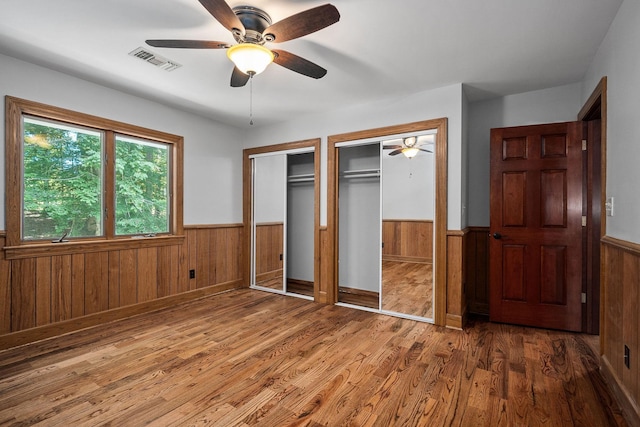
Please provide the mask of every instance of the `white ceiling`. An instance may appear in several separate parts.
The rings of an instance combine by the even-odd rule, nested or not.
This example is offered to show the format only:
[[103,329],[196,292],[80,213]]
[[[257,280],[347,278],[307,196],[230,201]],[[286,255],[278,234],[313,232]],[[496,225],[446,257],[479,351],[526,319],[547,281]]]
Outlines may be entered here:
[[[340,108],[350,104],[366,103],[463,82],[471,101],[561,85],[580,81],[623,0],[331,0],[341,13],[340,22],[303,38],[269,46],[291,52],[324,67],[329,73],[317,81],[273,64],[253,80],[253,106],[256,126],[295,118],[299,115]],[[144,39],[198,39],[234,42],[230,33],[210,15],[197,0],[1,0],[0,5],[0,52],[113,88],[167,104],[236,126],[248,126],[249,88],[230,88],[229,81],[233,67],[223,50],[160,49],[147,46]],[[274,22],[327,2],[312,0],[227,0],[231,7],[246,4],[266,10]],[[127,54],[140,46],[183,65],[178,70],[166,72]]]

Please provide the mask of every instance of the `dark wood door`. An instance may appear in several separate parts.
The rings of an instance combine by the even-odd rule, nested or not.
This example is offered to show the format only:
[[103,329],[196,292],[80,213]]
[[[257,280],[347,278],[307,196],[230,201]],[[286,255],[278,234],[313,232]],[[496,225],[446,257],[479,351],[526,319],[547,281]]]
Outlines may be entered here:
[[581,292],[582,286],[582,140],[580,121],[508,128],[491,129],[491,169],[490,316],[493,321],[565,330],[580,331],[582,324]]

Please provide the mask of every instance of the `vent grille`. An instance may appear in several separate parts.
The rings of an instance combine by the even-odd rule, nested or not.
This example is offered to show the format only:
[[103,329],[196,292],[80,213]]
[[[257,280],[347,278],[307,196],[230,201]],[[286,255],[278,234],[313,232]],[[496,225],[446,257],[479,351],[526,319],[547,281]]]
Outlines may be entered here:
[[176,69],[181,67],[182,65],[174,61],[169,60],[161,56],[157,55],[142,47],[140,47],[128,53],[130,54],[128,55],[138,58],[166,71],[172,71]]

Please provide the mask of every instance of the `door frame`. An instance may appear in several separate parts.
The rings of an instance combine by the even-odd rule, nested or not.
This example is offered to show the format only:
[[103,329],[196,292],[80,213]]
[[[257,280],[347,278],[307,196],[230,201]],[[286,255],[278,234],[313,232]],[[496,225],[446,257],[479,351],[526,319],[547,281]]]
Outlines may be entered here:
[[433,320],[435,325],[446,325],[447,285],[447,164],[447,122],[447,118],[435,119],[333,135],[328,137],[327,170],[327,236],[322,255],[325,259],[327,280],[327,303],[332,304],[337,303],[338,287],[338,199],[338,186],[337,144],[341,142],[354,141],[364,139],[383,138],[388,136],[435,129],[437,132],[435,146],[435,164],[436,172],[435,195],[435,222],[434,237],[435,241],[434,264],[434,315]]
[[[603,340],[606,331],[599,329],[603,319],[604,297],[604,260],[601,242],[601,238],[606,235],[606,153],[607,131],[607,77],[603,76],[600,80],[578,114],[576,118],[584,123],[584,127],[588,128],[589,122],[600,119],[600,142],[587,139],[587,169],[585,177],[587,181],[586,186],[587,193],[585,198],[587,202],[586,211],[589,226],[587,232],[584,252],[586,256],[585,262],[586,268],[583,289],[587,296],[587,302],[584,307],[583,326],[583,331],[592,334],[600,334],[600,346],[602,350]],[[591,227],[593,218],[594,213],[599,221],[599,227]],[[597,185],[600,186],[598,197],[594,197],[593,190],[597,191]]]
[[315,180],[314,187],[314,300],[319,301],[320,269],[320,196],[320,174],[321,138],[312,139],[290,142],[253,148],[243,149],[243,220],[244,228],[242,257],[244,286],[248,288],[251,282],[252,242],[252,201],[253,185],[251,156],[268,153],[306,148],[313,148],[314,156],[314,176]]

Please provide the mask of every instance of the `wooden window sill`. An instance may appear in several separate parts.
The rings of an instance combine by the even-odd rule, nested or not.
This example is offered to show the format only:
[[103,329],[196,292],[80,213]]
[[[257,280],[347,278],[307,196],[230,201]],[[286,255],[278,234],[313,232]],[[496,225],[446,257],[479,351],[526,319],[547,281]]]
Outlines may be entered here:
[[4,247],[5,255],[5,259],[22,259],[46,256],[69,255],[83,253],[101,252],[114,250],[135,249],[164,246],[179,245],[184,242],[185,235],[172,235],[168,236],[140,237],[121,238],[110,240],[72,241],[59,243],[42,243],[26,244],[19,246],[10,246]]

